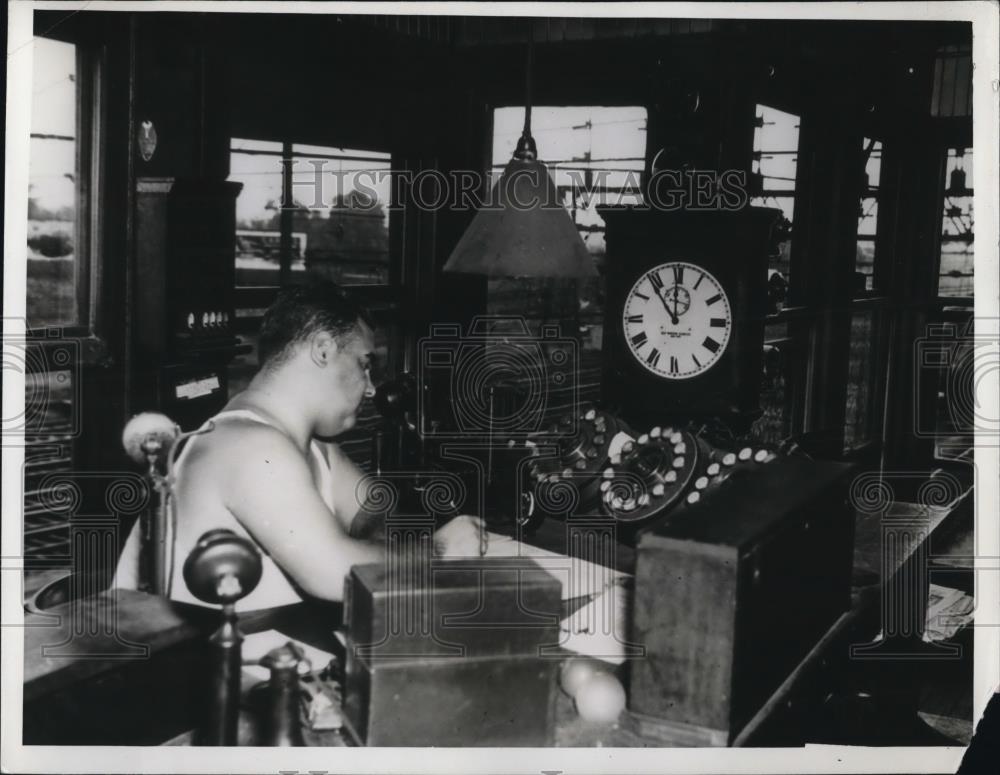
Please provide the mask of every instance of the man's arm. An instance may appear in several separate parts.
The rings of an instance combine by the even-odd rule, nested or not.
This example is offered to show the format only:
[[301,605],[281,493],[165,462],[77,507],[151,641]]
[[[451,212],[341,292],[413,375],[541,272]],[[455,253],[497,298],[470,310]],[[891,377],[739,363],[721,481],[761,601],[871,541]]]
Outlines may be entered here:
[[381,545],[353,539],[326,506],[316,489],[310,469],[302,454],[286,436],[270,428],[242,429],[238,443],[240,452],[239,461],[224,488],[224,503],[285,572],[308,594],[322,599],[342,600],[344,577],[352,565],[383,561],[384,549]]
[[330,496],[335,508],[336,517],[346,533],[357,538],[378,538],[384,536],[384,514],[370,514],[365,511],[365,488],[362,484],[366,476],[341,449],[337,444],[329,442],[318,442],[323,450],[330,468],[332,489]]
[[[340,523],[347,534],[354,538],[384,543],[386,539],[386,512],[372,509],[367,498],[366,476],[335,443],[323,442],[322,446],[330,466],[334,491],[332,497]],[[439,529],[435,535],[435,553],[446,556],[479,556],[484,553],[485,541],[485,528],[479,517],[461,516],[453,519]]]

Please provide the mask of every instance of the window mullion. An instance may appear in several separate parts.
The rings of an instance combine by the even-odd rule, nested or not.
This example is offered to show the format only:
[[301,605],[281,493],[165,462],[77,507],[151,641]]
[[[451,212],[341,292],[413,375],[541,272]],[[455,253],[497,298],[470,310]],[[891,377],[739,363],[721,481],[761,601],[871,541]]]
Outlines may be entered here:
[[282,198],[280,210],[279,284],[284,285],[290,284],[291,278],[292,238],[294,204],[292,183],[293,169],[292,142],[285,140],[282,146]]

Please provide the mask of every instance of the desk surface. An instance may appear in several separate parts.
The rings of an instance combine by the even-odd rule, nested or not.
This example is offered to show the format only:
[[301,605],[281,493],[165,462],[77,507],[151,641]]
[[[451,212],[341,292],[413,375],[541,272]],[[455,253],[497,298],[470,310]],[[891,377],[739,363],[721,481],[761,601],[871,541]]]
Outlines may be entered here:
[[[24,698],[27,702],[121,665],[123,659],[143,658],[186,641],[205,637],[218,623],[218,611],[173,602],[143,593],[115,589],[75,603],[57,606],[43,614],[25,614]],[[663,746],[669,744],[646,737],[625,715],[617,726],[590,725],[577,717],[570,699],[556,691],[556,746]],[[241,627],[246,633],[276,628],[289,636],[335,653],[337,645],[331,631],[341,622],[339,606],[331,606],[305,618],[299,606],[241,616]],[[881,539],[880,520],[877,516],[859,516],[855,553],[856,570],[879,568]],[[536,534],[533,544],[565,552],[565,525],[550,519]],[[634,550],[622,544],[616,559],[618,569],[628,571],[634,569]],[[929,519],[928,530],[933,534],[946,523],[948,515],[937,511]]]
[[[109,590],[93,596],[55,606],[43,613],[26,613],[24,621],[24,700],[29,701],[45,694],[113,669],[126,661],[144,660],[173,646],[206,636],[219,625],[218,610],[180,603],[146,593],[128,590]],[[247,633],[269,628],[292,614],[293,606],[241,615],[241,628]]]

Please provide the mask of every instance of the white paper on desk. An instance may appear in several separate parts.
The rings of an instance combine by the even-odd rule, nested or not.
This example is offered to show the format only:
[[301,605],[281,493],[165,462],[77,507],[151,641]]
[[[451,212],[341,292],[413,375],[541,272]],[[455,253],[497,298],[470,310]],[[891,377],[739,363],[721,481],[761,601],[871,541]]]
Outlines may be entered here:
[[[275,630],[269,630],[245,636],[242,645],[242,655],[244,662],[257,661],[274,649],[282,646],[289,642],[294,643],[302,652],[310,663],[312,669],[318,671],[324,667],[334,658],[333,654],[295,640]],[[264,681],[269,679],[270,673],[269,669],[263,666],[246,664],[242,670],[260,680]]]
[[560,622],[562,648],[616,664],[623,662],[626,656],[627,616],[631,602],[630,585],[626,583],[631,574],[576,557],[572,557],[521,543],[510,537],[489,533],[486,557],[528,557],[560,581],[563,601],[577,600],[585,596],[592,599]]
[[570,615],[560,623],[561,637],[565,639],[560,645],[565,649],[614,664],[620,664],[625,660],[629,646],[627,642],[627,616],[631,602],[630,587],[616,582]]
[[488,536],[486,557],[520,557],[531,558],[542,568],[559,580],[562,587],[562,600],[566,600],[598,594],[619,580],[629,578],[630,574],[598,563],[532,546],[509,537],[489,532]]

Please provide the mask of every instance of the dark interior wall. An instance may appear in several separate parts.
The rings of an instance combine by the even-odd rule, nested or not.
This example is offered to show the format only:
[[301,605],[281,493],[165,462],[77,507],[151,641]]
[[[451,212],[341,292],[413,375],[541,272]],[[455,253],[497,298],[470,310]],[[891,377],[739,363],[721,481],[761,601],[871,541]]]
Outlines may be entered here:
[[[137,13],[137,111],[155,121],[163,144],[149,174],[162,170],[221,172],[219,146],[230,136],[392,149],[405,154],[452,153],[457,145],[478,154],[483,146],[469,147],[472,112],[487,106],[524,104],[525,46],[498,35],[496,44],[481,32],[475,46],[454,42],[429,41],[338,15],[207,14]],[[536,42],[533,88],[534,104],[641,104],[650,110],[650,148],[674,147],[695,166],[714,168],[745,162],[752,130],[745,122],[755,100],[800,114],[835,107],[845,118],[882,135],[927,118],[934,51],[941,44],[969,39],[968,24],[716,21],[711,32],[635,37],[600,36],[602,26],[614,28],[618,20],[597,20],[593,39]],[[486,18],[481,23],[513,24]],[[697,94],[699,110],[690,110]],[[463,30],[460,19],[451,28]]]
[[345,21],[337,16],[136,13],[136,118],[154,121],[160,141],[155,157],[138,171],[145,176],[227,176],[230,137],[389,150],[404,155],[452,142],[433,117],[447,115],[446,105],[453,96],[441,76],[448,61],[441,46]]
[[[453,18],[442,28],[451,31],[450,41],[409,35],[383,21],[379,27],[362,17],[253,14],[137,14],[136,116],[155,121],[161,145],[153,162],[139,164],[138,175],[227,175],[230,136],[388,150],[418,168],[485,168],[492,107],[524,104],[525,45],[517,41],[518,20],[465,20]],[[648,158],[663,150],[659,166],[750,170],[753,106],[758,101],[807,117],[836,115],[837,121],[879,139],[942,131],[941,121],[932,125],[928,113],[934,52],[939,45],[969,39],[968,24],[715,21],[707,33],[697,24],[644,36],[642,23],[625,29],[618,20],[597,20],[570,40],[537,23],[532,97],[535,105],[645,105],[649,111]],[[434,265],[440,266],[460,233],[467,216],[438,212]]]
[[451,139],[445,138],[435,117],[446,117],[446,106],[453,97],[444,78],[448,62],[444,48],[427,42],[345,21],[342,16],[306,16],[252,17],[216,17],[208,22],[215,40],[221,42],[222,67],[228,84],[229,128],[234,136],[276,140],[294,138],[295,142],[391,150],[399,155],[425,151]]

